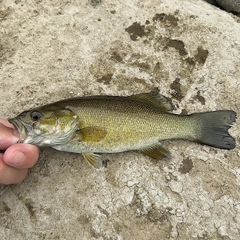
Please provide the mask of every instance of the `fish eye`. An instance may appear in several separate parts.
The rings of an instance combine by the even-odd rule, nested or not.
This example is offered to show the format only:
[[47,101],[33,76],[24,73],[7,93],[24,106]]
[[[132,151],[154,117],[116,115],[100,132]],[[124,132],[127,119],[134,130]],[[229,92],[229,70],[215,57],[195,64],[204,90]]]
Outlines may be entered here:
[[42,118],[42,114],[40,112],[34,111],[31,113],[31,117],[33,121],[37,121],[41,119]]

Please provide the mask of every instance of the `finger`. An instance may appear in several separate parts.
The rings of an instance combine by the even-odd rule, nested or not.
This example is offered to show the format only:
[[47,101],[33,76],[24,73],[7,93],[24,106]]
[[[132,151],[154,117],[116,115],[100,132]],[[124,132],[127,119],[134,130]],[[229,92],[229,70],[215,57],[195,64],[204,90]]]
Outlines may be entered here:
[[7,120],[0,118],[0,123],[1,123],[7,127],[13,129],[13,134],[17,137],[18,137],[19,139],[20,135],[18,131],[14,126],[13,124],[12,124]]
[[18,138],[15,134],[14,136],[15,133],[15,130],[11,128],[7,127],[1,123],[0,124],[0,150],[4,150],[10,146],[15,143],[19,140],[19,136]]
[[15,144],[9,147],[5,152],[3,158],[4,162],[8,165],[12,167],[20,169],[24,169],[33,167],[36,163],[39,157],[39,150],[36,146],[28,144],[18,143],[20,144]]
[[11,128],[15,128],[14,127],[11,123],[10,124],[8,120],[0,118],[0,123],[1,123],[7,127]]
[[27,174],[28,169],[17,169],[9,166],[4,162],[2,158],[3,158],[2,153],[0,156],[0,184],[15,184],[19,183],[23,181]]

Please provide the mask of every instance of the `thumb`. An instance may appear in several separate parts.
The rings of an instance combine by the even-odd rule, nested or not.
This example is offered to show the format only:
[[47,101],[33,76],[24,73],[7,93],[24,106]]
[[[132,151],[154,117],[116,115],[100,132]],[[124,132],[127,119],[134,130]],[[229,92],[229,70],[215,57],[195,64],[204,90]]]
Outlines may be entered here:
[[19,140],[18,133],[15,129],[8,127],[7,128],[4,124],[0,123],[0,150],[4,150],[10,146],[15,143]]

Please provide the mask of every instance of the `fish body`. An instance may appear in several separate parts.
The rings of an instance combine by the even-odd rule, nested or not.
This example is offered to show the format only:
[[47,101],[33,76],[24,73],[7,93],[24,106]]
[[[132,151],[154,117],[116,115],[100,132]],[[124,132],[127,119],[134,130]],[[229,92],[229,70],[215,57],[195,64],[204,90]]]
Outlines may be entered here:
[[97,153],[109,153],[122,152],[132,150],[136,150],[155,158],[161,159],[169,156],[169,152],[158,141],[169,139],[183,139],[198,142],[212,146],[225,149],[233,149],[235,146],[235,139],[229,135],[228,130],[236,118],[236,112],[229,110],[225,110],[212,112],[198,113],[187,115],[178,115],[171,113],[173,108],[171,102],[165,97],[155,92],[149,92],[125,97],[115,96],[101,96],[83,97],[64,100],[33,109],[22,113],[15,118],[9,120],[18,130],[20,134],[20,142],[34,144],[38,146],[50,146],[58,150],[78,153],[82,153],[85,159],[92,165],[98,169],[103,165],[100,157]]

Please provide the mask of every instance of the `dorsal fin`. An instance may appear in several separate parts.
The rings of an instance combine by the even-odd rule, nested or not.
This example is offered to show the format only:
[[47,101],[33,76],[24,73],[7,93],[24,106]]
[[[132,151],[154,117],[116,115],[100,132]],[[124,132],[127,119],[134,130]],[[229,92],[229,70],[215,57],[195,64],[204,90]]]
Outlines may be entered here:
[[168,112],[173,110],[173,106],[171,101],[166,97],[162,95],[157,92],[153,91],[152,91],[148,93],[143,93],[134,95],[127,97],[129,99],[147,104],[156,108],[158,108],[162,111],[164,112]]

